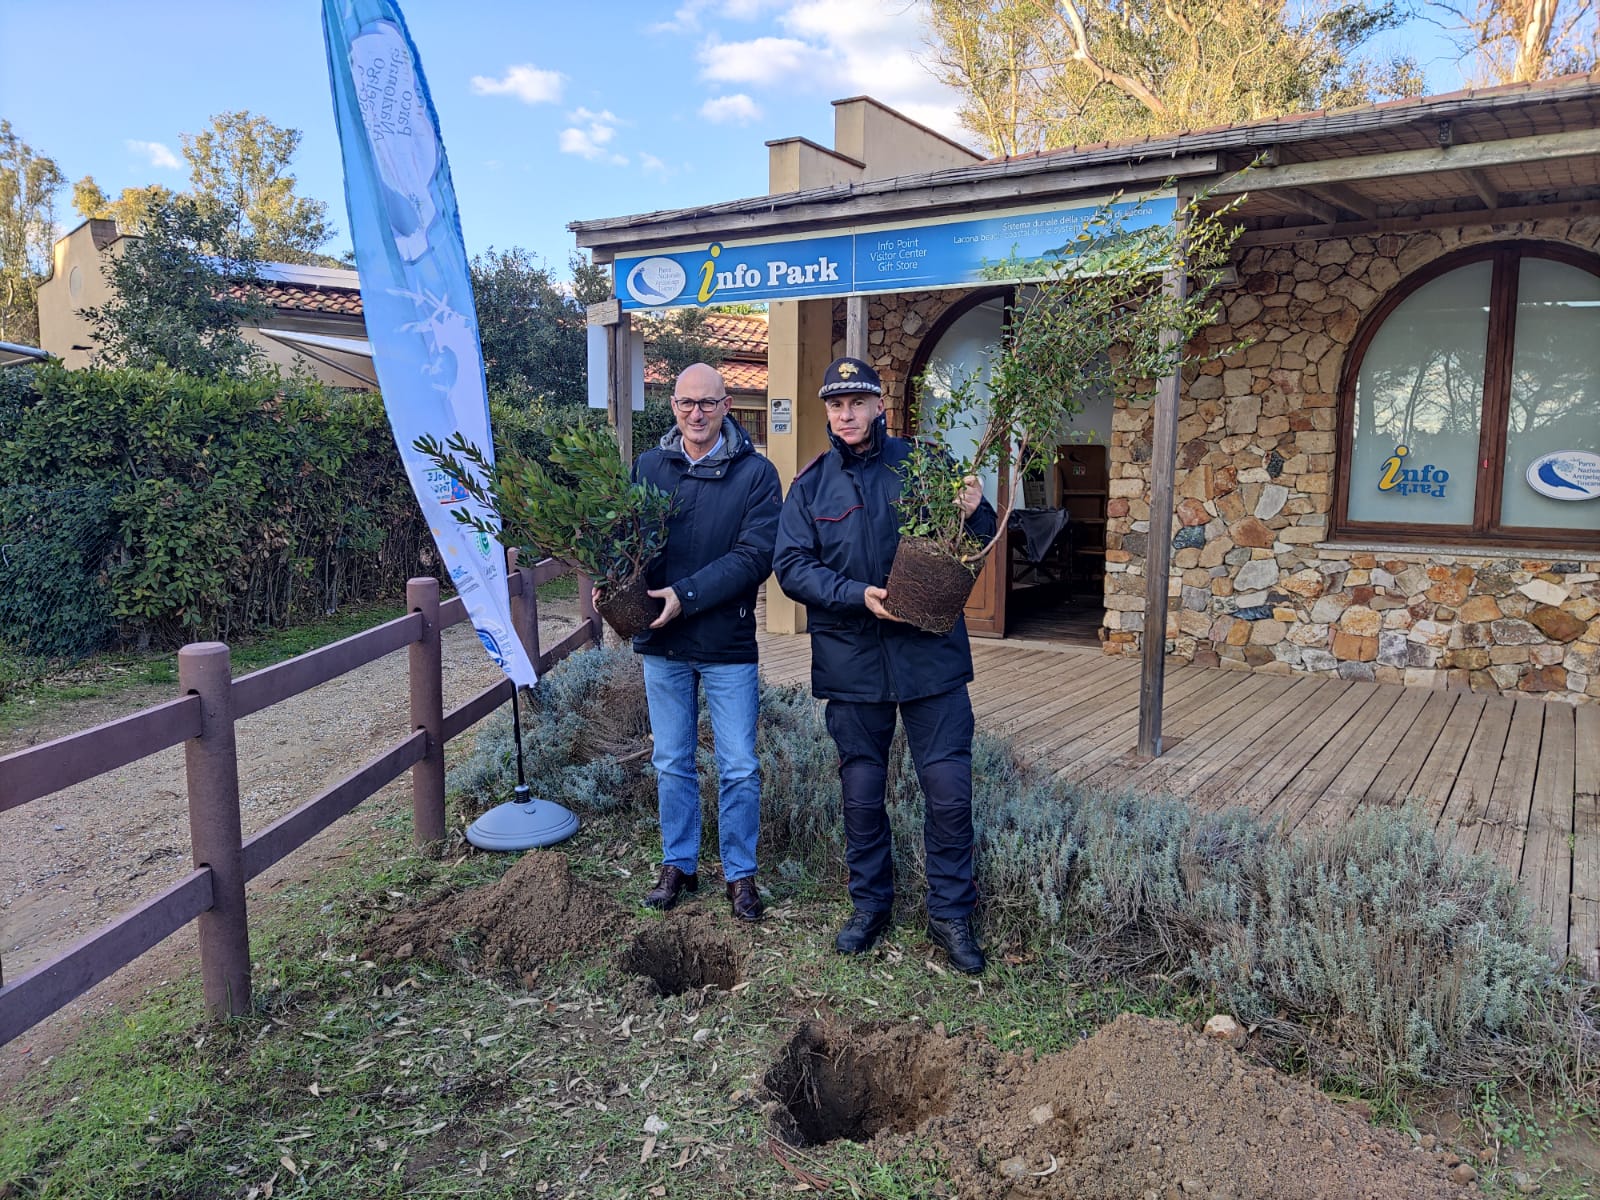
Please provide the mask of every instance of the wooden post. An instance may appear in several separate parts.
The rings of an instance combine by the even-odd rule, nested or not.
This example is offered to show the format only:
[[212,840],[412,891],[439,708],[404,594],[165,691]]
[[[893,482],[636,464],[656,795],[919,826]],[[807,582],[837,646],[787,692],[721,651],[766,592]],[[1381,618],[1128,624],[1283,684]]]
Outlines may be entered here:
[[519,550],[514,547],[507,551],[507,571],[521,579],[521,592],[510,597],[511,614],[513,626],[529,659],[537,671],[540,655],[538,624],[538,598],[532,568],[520,566]]
[[424,730],[428,736],[425,757],[412,766],[413,832],[414,843],[419,846],[440,841],[445,837],[445,781],[439,581],[433,577],[409,579],[406,594],[407,610],[423,614],[422,638],[409,646],[410,717],[413,730]]
[[867,362],[868,348],[868,334],[867,297],[863,295],[851,295],[847,299],[846,355]]
[[592,637],[596,645],[604,646],[604,630],[603,621],[595,605],[593,596],[594,582],[592,578],[581,572],[575,572],[578,583],[578,596],[581,618],[590,624]]
[[225,643],[209,642],[186,645],[178,653],[179,689],[198,696],[201,704],[201,733],[184,744],[192,857],[195,868],[209,868],[212,877],[213,906],[197,918],[205,1010],[212,1016],[241,1015],[251,1008],[251,980],[236,745],[232,706],[231,655]]
[[615,323],[609,327],[609,343],[608,416],[614,429],[625,468],[631,469],[633,461],[632,409],[631,319],[628,313],[620,312]]
[[[1181,369],[1161,380],[1153,406],[1149,534],[1147,540],[1146,579],[1140,691],[1140,718],[1137,750],[1141,756],[1159,757],[1162,752],[1161,728],[1164,687],[1165,650],[1171,553]],[[1181,301],[1187,295],[1187,278],[1181,266],[1165,275],[1162,286],[1167,295]],[[1178,336],[1175,330],[1162,330],[1162,347],[1174,347]]]

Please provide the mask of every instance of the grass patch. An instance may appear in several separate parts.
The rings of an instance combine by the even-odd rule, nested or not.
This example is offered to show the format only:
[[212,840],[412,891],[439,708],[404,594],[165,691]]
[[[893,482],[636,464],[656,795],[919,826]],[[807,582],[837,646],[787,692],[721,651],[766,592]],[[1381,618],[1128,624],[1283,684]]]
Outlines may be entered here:
[[[1492,1037],[1456,1022],[1417,1072],[1368,1015],[1393,1011],[1394,989],[1369,1006],[1297,969],[1300,957],[1374,970],[1356,935],[1382,918],[1422,948],[1432,931],[1460,948],[1434,973],[1459,994],[1471,953],[1527,931],[1475,868],[1432,858],[1392,822],[1296,850],[1233,819],[1197,822],[1169,803],[1054,794],[989,739],[980,744],[982,849],[991,970],[979,981],[948,973],[908,899],[880,951],[862,960],[836,956],[830,938],[849,910],[840,885],[836,793],[803,696],[773,692],[762,710],[768,803],[762,877],[771,889],[767,922],[748,930],[730,920],[714,888],[683,910],[739,943],[738,984],[661,995],[622,961],[636,934],[666,925],[658,914],[629,915],[613,938],[512,979],[483,971],[470,930],[449,944],[444,961],[367,959],[371,929],[394,913],[502,877],[510,859],[471,853],[413,856],[400,804],[349,864],[258,912],[254,938],[256,1012],[220,1026],[199,1021],[198,985],[187,981],[138,1014],[89,1033],[0,1114],[0,1197],[293,1196],[672,1197],[792,1195],[800,1182],[838,1196],[900,1198],[957,1194],[932,1148],[902,1149],[889,1159],[851,1142],[774,1150],[762,1081],[803,1021],[876,1020],[972,1037],[1009,1051],[1055,1053],[1125,1010],[1194,1022],[1248,994],[1298,998],[1264,1022],[1283,1064],[1366,1100],[1380,1120],[1410,1129],[1431,1080],[1477,1071],[1474,1108],[1461,1153],[1487,1146],[1486,1195],[1509,1194],[1524,1176],[1541,1181],[1544,1196],[1577,1197],[1595,1181],[1551,1172],[1558,1132],[1595,1136],[1589,992],[1547,965],[1527,978],[1533,999]],[[564,850],[578,877],[629,899],[649,885],[659,845],[626,677],[632,655],[591,650],[546,676],[526,718],[535,791],[584,808],[584,828]],[[493,724],[455,775],[462,817],[502,797],[509,742]],[[903,761],[891,783],[903,881],[919,879],[920,820]],[[1559,1120],[1537,1110],[1521,1083],[1539,1069],[1560,1094]],[[1339,926],[1334,943],[1289,936],[1321,922]],[[1230,946],[1229,974],[1196,946]],[[1439,905],[1446,885],[1465,916]]]
[[[177,686],[177,650],[150,653],[106,652],[74,663],[30,657],[0,645],[0,732],[39,721],[66,705],[87,700],[111,698],[136,688]],[[245,636],[230,644],[233,672],[236,676],[269,666],[353,635],[405,614],[403,604],[375,604],[349,607],[337,613],[286,629]]]

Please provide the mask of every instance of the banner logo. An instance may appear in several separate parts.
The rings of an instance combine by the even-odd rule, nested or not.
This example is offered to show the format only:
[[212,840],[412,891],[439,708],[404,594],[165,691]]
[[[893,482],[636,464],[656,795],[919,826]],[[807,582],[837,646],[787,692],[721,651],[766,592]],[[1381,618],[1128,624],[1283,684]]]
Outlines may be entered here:
[[650,307],[669,304],[681,294],[687,283],[686,272],[680,264],[670,258],[652,257],[640,262],[627,273],[626,286],[629,295],[640,304]]

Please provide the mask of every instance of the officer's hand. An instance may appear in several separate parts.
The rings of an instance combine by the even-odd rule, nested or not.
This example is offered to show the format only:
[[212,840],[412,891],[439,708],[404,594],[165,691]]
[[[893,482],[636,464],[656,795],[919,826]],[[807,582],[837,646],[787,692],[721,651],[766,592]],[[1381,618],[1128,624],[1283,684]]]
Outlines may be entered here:
[[974,474],[963,477],[962,487],[957,496],[957,501],[964,518],[970,518],[975,512],[983,500],[983,490],[980,482]]
[[662,599],[664,603],[663,611],[659,617],[651,623],[650,628],[654,629],[661,628],[682,613],[681,603],[677,594],[673,588],[667,587],[662,589],[650,590],[646,593],[651,597]]
[[880,619],[904,623],[903,620],[888,610],[884,604],[887,594],[886,588],[869,586],[866,590],[864,598],[866,605],[871,613]]

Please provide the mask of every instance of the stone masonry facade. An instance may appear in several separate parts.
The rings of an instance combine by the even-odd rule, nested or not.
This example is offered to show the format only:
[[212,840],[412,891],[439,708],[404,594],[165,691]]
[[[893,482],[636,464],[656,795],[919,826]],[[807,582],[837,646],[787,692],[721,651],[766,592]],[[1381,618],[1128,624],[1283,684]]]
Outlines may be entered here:
[[[1593,251],[1600,246],[1600,218],[1589,218],[1333,239],[1245,249],[1237,257],[1240,283],[1223,294],[1224,317],[1205,337],[1213,345],[1249,342],[1245,349],[1189,374],[1182,387],[1169,613],[1165,633],[1171,654],[1198,664],[1476,690],[1529,693],[1578,702],[1600,698],[1600,555],[1328,541],[1335,486],[1338,398],[1347,353],[1361,321],[1401,280],[1457,248],[1515,239],[1556,243]],[[1116,410],[1112,435],[1104,643],[1109,652],[1135,653],[1145,629],[1144,568],[1151,526],[1148,502],[1151,412],[1148,401]]]

